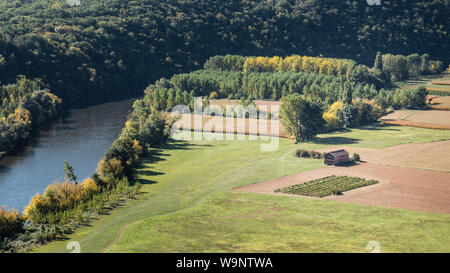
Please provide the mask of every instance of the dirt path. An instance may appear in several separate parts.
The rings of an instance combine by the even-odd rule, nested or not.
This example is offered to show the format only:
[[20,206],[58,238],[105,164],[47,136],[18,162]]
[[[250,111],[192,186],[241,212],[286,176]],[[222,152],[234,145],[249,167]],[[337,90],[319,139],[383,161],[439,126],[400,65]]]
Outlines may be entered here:
[[[319,178],[331,175],[344,175],[378,180],[381,183],[346,192],[340,196],[331,196],[323,199],[354,203],[425,211],[430,212],[450,214],[450,173],[439,172],[390,166],[385,166],[367,163],[348,167],[325,167],[321,169],[305,172],[233,189],[237,191],[252,192],[271,194],[288,195],[274,192],[277,189],[313,180]],[[299,197],[302,198],[312,198],[310,197]]]

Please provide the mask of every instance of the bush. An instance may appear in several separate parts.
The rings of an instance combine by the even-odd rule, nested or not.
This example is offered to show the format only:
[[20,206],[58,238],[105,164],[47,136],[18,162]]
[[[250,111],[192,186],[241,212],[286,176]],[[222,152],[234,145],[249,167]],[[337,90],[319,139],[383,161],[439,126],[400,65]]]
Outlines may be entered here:
[[323,158],[323,153],[318,152],[314,151],[311,151],[299,149],[296,152],[296,156],[302,158],[310,158],[319,159]]
[[5,237],[9,237],[17,233],[19,233],[23,231],[25,221],[27,219],[16,210],[9,211],[4,207],[0,207],[0,239],[3,239]]
[[352,157],[352,161],[357,162],[361,161],[360,156],[359,154],[355,153],[354,153]]
[[124,168],[122,162],[118,159],[113,157],[113,158],[108,159],[104,159],[99,162],[97,169],[97,171],[101,178],[104,178],[111,174],[115,177],[122,177],[124,174]]
[[33,197],[29,204],[25,209],[24,213],[26,217],[30,219],[32,223],[42,223],[45,215],[67,210],[75,207],[84,201],[88,200],[95,194],[100,192],[100,188],[95,183],[93,179],[88,178],[79,184],[67,181],[65,182],[58,182],[48,186],[42,195],[39,193]]
[[210,98],[211,99],[218,99],[219,97],[218,93],[214,91],[212,93],[211,91]]

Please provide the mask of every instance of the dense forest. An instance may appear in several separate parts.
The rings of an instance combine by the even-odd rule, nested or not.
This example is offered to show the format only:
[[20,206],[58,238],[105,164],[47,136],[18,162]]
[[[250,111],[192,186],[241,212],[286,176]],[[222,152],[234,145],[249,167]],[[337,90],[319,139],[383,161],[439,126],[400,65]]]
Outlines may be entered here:
[[[27,138],[33,127],[51,120],[61,113],[63,106],[70,107],[139,95],[146,86],[144,97],[136,101],[127,122],[120,135],[105,154],[92,177],[79,181],[73,176],[49,186],[44,192],[33,197],[23,214],[0,207],[0,251],[17,251],[58,238],[135,196],[139,191],[139,185],[133,181],[133,169],[143,155],[154,147],[160,147],[169,140],[170,128],[174,121],[167,112],[176,104],[188,104],[191,109],[195,96],[203,96],[203,103],[208,104],[209,99],[231,98],[249,102],[254,99],[282,100],[282,121],[299,115],[302,119],[292,118],[292,124],[300,122],[304,128],[293,133],[298,141],[310,141],[317,133],[359,126],[376,121],[387,108],[424,108],[427,91],[423,87],[412,90],[381,89],[392,82],[441,71],[450,63],[450,50],[448,41],[450,5],[448,0],[422,1],[383,1],[381,6],[369,6],[366,0],[275,0],[267,1],[231,0],[168,0],[164,1],[82,0],[80,6],[69,6],[65,0],[0,0],[0,96],[2,104],[0,111],[0,156]],[[291,131],[301,128],[296,124]]]
[[13,150],[17,145],[22,143],[28,139],[33,128],[38,128],[38,126],[51,121],[62,113],[61,99],[49,92],[49,90],[42,88],[38,82],[27,79],[23,76],[18,78],[17,82],[8,85],[0,86],[0,97],[1,101],[0,114],[0,157]]
[[426,1],[420,0],[383,1],[381,6],[369,6],[365,0],[352,1],[316,0],[286,0],[264,1],[232,0],[228,1],[210,0],[123,1],[117,0],[81,1],[81,6],[69,6],[64,0],[1,0],[0,5],[0,80],[3,84],[15,82],[17,75],[24,75],[28,78],[38,78],[67,104],[92,103],[138,94],[146,85],[163,76],[199,69],[208,57],[215,55],[236,54],[251,56],[287,56],[293,54],[333,57],[352,59],[362,64],[371,65],[377,52],[408,55],[428,53],[430,58],[442,60],[445,67],[450,61],[450,50],[448,42],[450,5],[446,0]]

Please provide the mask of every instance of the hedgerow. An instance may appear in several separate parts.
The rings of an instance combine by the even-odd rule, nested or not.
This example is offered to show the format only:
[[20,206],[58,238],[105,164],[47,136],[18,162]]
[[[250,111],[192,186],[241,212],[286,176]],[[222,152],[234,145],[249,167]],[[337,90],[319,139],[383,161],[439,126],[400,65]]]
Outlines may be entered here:
[[[79,183],[75,181],[58,182],[48,186],[44,193],[35,195],[26,208],[23,215],[17,212],[9,212],[4,209],[0,211],[0,251],[23,251],[36,244],[47,242],[65,234],[97,217],[107,209],[119,206],[129,199],[134,198],[139,192],[141,185],[133,180],[133,170],[142,155],[154,147],[164,144],[169,138],[171,125],[174,121],[168,113],[159,111],[148,105],[142,100],[136,101],[133,107],[133,111],[120,135],[113,143],[99,163],[97,173]],[[29,220],[30,225],[24,226],[25,219]]]

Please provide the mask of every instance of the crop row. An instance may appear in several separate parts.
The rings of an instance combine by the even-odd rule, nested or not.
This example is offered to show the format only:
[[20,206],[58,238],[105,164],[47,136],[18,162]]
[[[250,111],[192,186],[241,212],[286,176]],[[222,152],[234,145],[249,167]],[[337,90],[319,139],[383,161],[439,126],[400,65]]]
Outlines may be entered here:
[[334,175],[295,185],[280,189],[274,190],[277,192],[300,195],[307,196],[319,197],[321,198],[332,195],[339,195],[343,192],[362,187],[375,184],[380,182],[373,180],[367,180],[362,178],[343,176],[334,176]]

